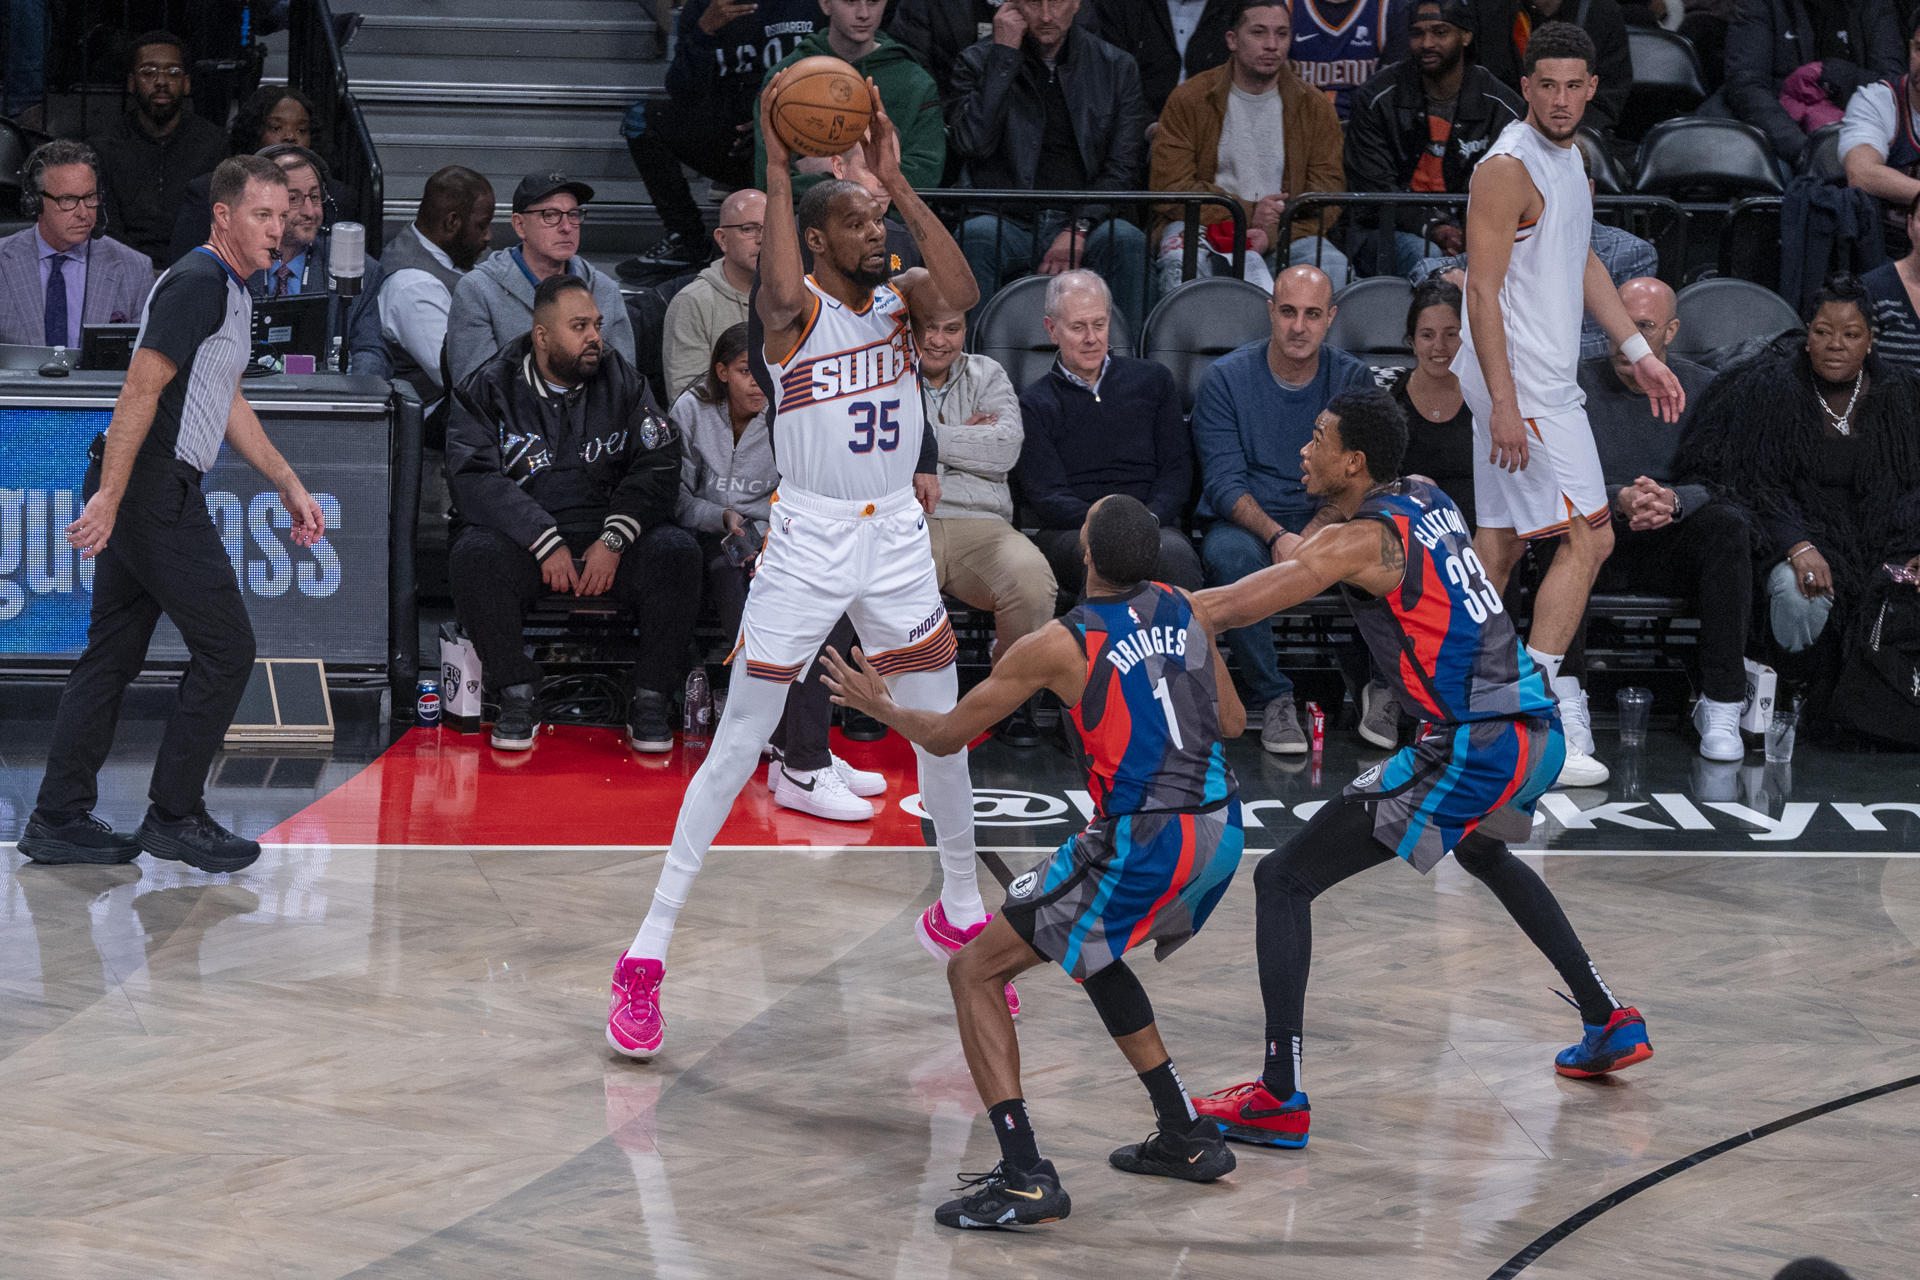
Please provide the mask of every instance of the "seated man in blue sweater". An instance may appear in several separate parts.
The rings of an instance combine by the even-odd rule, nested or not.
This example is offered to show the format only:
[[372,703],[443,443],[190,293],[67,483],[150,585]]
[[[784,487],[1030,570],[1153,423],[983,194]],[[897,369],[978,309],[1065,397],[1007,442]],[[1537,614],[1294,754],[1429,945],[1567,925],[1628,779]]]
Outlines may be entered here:
[[1105,280],[1089,270],[1069,270],[1054,277],[1047,288],[1045,324],[1060,353],[1048,373],[1023,391],[1020,398],[1025,437],[1017,472],[1026,519],[1040,526],[1035,539],[1061,587],[1078,596],[1085,581],[1079,531],[1093,502],[1112,493],[1126,494],[1143,502],[1160,521],[1162,542],[1153,580],[1194,591],[1203,583],[1199,558],[1180,524],[1191,486],[1193,458],[1172,373],[1159,363],[1110,354],[1108,333],[1112,302]]
[[[1208,522],[1202,551],[1209,585],[1225,585],[1285,559],[1321,505],[1305,491],[1299,452],[1313,435],[1315,420],[1337,394],[1368,379],[1368,369],[1357,357],[1324,343],[1336,311],[1330,279],[1316,267],[1301,264],[1279,273],[1270,303],[1271,336],[1224,355],[1210,367],[1197,394],[1191,421],[1193,441],[1202,471],[1201,519]],[[1292,682],[1278,667],[1270,619],[1224,633],[1245,684],[1249,720],[1262,715],[1261,745],[1269,752],[1286,755],[1305,754],[1309,746],[1295,709]]]

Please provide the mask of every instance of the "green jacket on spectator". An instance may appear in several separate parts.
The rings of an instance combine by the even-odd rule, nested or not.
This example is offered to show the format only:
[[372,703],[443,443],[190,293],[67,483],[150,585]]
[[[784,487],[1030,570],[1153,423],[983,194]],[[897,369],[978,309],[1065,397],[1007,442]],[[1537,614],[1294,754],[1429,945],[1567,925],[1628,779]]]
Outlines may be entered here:
[[[900,137],[902,174],[915,189],[934,189],[941,185],[946,153],[944,122],[935,82],[904,47],[884,33],[876,33],[877,48],[851,64],[864,77],[872,78]],[[794,51],[767,74],[767,81],[798,60],[813,56],[837,56],[829,44],[828,33],[824,28],[803,39]],[[755,180],[759,189],[766,189],[767,153],[756,113],[755,120]],[[794,198],[822,179],[820,175],[793,175]]]

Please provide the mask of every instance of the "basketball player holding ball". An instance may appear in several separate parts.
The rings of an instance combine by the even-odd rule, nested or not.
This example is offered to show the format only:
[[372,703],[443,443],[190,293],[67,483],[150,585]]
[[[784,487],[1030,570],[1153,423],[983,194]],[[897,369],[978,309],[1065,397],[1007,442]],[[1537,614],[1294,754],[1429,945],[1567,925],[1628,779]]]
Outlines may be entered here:
[[[644,1061],[659,1051],[665,1038],[659,997],[668,942],[702,860],[780,718],[788,690],[843,614],[851,616],[871,661],[899,705],[944,713],[956,705],[955,640],[938,591],[925,518],[911,487],[924,426],[908,303],[926,290],[945,308],[965,312],[978,300],[974,276],[956,242],[901,175],[899,138],[871,81],[864,82],[872,113],[862,141],[867,164],[885,186],[927,265],[891,277],[877,203],[861,185],[832,179],[812,187],[795,211],[789,168],[791,134],[782,131],[779,107],[791,70],[773,79],[761,94],[762,127],[768,152],[766,228],[750,325],[750,351],[764,359],[773,411],[772,436],[781,475],[761,564],[751,587],[734,653],[730,694],[707,759],[689,785],[647,918],[614,971],[606,1036],[617,1053]],[[943,960],[983,928],[987,918],[976,881],[971,788],[966,752],[938,758],[916,746],[921,796],[935,828],[944,878],[941,896],[919,920],[920,939]],[[814,254],[814,274],[802,269],[800,235]]]

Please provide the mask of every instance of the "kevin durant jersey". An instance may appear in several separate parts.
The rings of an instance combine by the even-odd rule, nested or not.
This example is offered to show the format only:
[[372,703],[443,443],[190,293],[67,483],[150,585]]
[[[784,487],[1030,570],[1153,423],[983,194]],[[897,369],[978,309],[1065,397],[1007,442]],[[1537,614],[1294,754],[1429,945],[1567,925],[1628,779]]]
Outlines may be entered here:
[[772,439],[783,482],[826,498],[865,501],[911,487],[925,420],[906,301],[890,284],[877,287],[866,309],[855,311],[827,294],[810,275],[805,279],[810,299],[801,335],[793,350],[777,360],[775,351],[764,350],[773,406]]
[[1223,756],[1216,683],[1221,677],[1205,632],[1195,625],[1192,608],[1181,593],[1159,584],[1144,583],[1129,597],[1088,599],[1061,619],[1081,643],[1089,666],[1086,690],[1070,714],[1088,757],[1089,789],[1099,817],[1161,811],[1195,811],[1218,805],[1236,794],[1237,783]]
[[1526,653],[1473,547],[1464,519],[1452,500],[1428,480],[1409,476],[1376,489],[1359,507],[1354,519],[1377,521],[1396,531],[1406,553],[1402,585],[1384,597],[1375,597],[1343,584],[1342,589],[1378,670],[1390,681],[1402,703],[1422,719],[1444,725],[1526,716],[1548,717],[1555,707],[1544,674]]
[[[1548,417],[1583,405],[1585,397],[1577,382],[1581,328],[1584,316],[1583,283],[1592,234],[1592,197],[1578,149],[1556,146],[1524,119],[1508,124],[1486,156],[1511,155],[1521,162],[1545,205],[1538,219],[1517,228],[1512,256],[1499,297],[1510,365],[1522,417]],[[1490,402],[1466,315],[1462,314],[1461,345],[1451,368],[1466,386],[1470,403]]]

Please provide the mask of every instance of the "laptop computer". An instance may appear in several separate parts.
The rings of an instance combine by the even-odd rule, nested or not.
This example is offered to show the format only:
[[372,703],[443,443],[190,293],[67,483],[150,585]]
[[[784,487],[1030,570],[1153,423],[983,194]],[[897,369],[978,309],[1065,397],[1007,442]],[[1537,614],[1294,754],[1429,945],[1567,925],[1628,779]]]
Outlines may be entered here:
[[310,293],[277,298],[257,298],[254,303],[252,341],[256,360],[265,354],[282,361],[287,354],[314,356],[318,366],[324,370],[330,344],[329,321],[330,293]]

